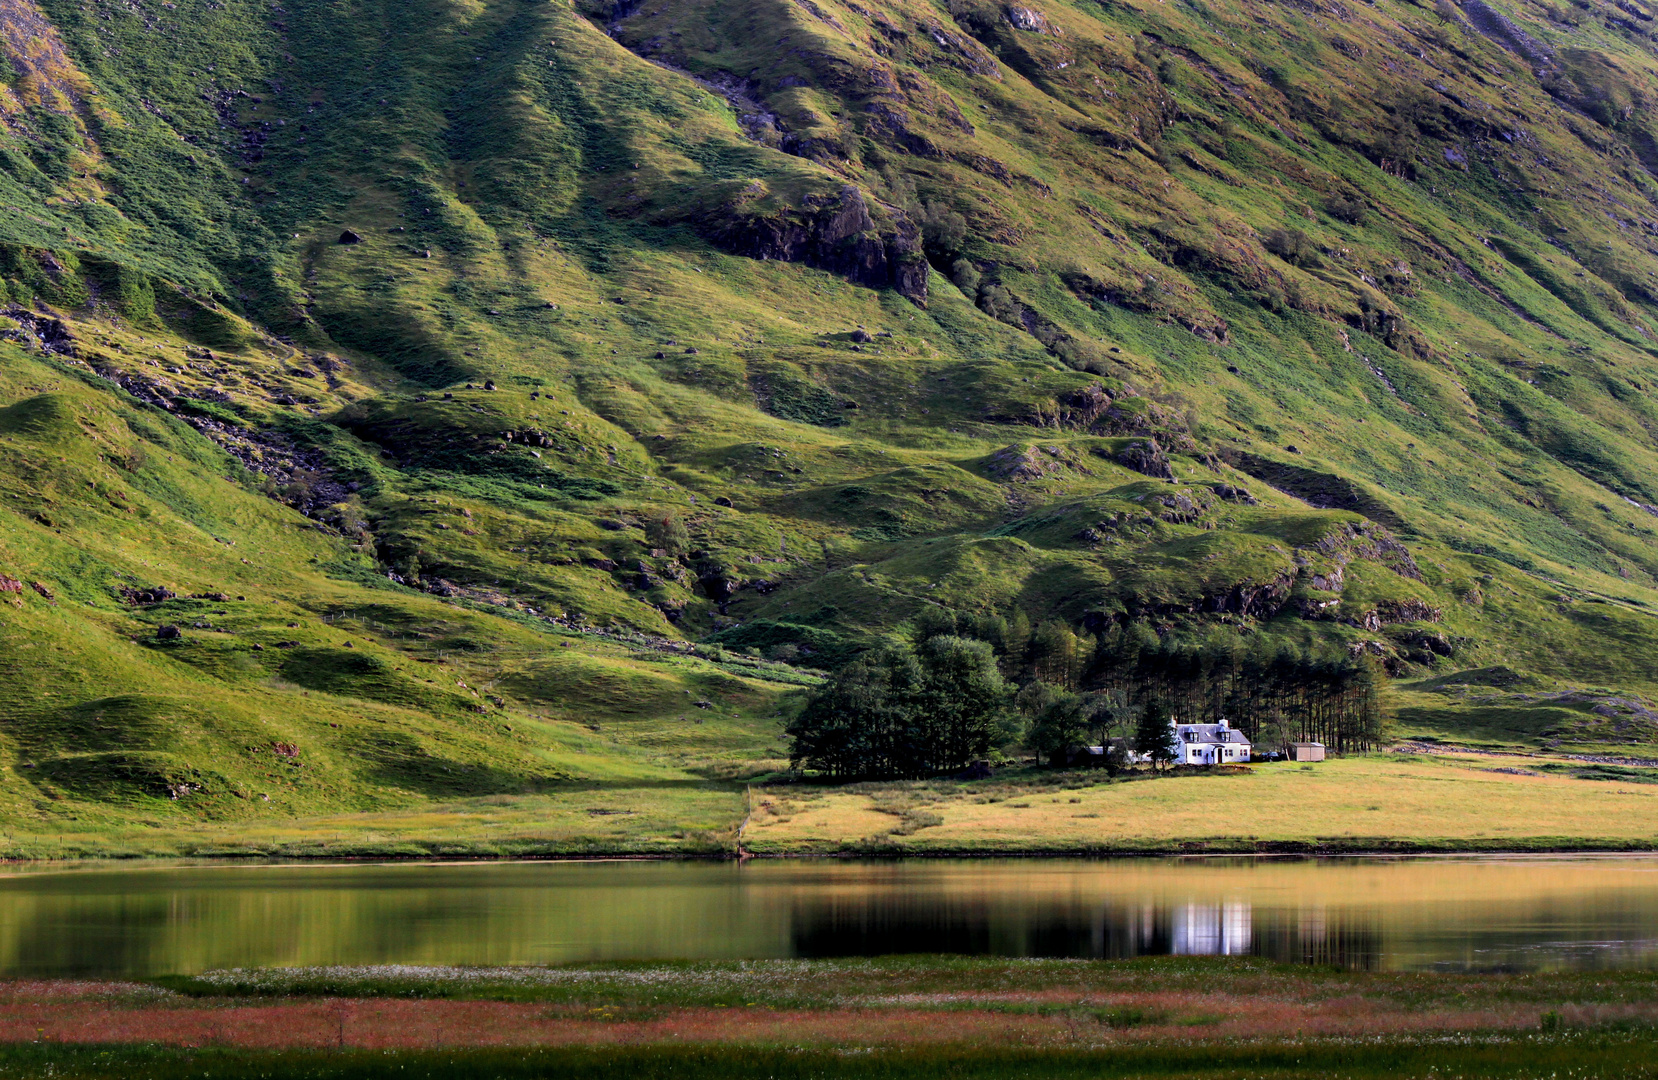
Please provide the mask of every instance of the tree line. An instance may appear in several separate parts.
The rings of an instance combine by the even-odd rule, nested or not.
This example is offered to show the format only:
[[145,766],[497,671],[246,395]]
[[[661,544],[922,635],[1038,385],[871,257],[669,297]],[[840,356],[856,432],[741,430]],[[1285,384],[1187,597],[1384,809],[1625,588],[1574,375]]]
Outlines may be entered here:
[[1371,660],[1276,639],[1221,630],[1200,638],[1172,633],[1160,636],[1143,623],[1114,627],[1095,637],[1053,619],[1033,626],[1019,613],[1013,619],[933,609],[918,619],[908,639],[893,639],[844,666],[814,693],[789,728],[793,764],[839,778],[907,778],[950,772],[1022,748],[1048,763],[1063,764],[1077,746],[1106,746],[1106,768],[1121,768],[1130,749],[1159,765],[1178,755],[1170,723],[1213,723],[1225,718],[1262,752],[1298,741],[1319,741],[1336,753],[1372,750],[1383,740],[1379,671]]

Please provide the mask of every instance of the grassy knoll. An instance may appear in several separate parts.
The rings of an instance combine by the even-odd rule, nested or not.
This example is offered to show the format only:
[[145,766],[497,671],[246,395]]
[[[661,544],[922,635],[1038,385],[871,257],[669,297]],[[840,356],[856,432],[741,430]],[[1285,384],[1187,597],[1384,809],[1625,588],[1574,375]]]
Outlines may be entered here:
[[1009,781],[866,784],[835,789],[795,785],[764,788],[743,840],[753,853],[864,851],[914,852],[1259,850],[1286,843],[1334,850],[1646,848],[1658,813],[1658,785],[1649,784],[1645,770],[1610,771],[1591,783],[1582,764],[1519,759],[1389,754],[1344,758],[1312,766],[1278,763],[1210,774],[1107,780],[1101,773],[1031,774]]
[[506,1077],[611,1075],[864,1076],[1203,1076],[1647,1076],[1657,1017],[1652,974],[1406,975],[1282,966],[1254,959],[1157,958],[1102,962],[896,957],[876,960],[494,969],[346,969],[230,972],[155,985],[33,982],[0,986],[0,1075],[113,1076]]

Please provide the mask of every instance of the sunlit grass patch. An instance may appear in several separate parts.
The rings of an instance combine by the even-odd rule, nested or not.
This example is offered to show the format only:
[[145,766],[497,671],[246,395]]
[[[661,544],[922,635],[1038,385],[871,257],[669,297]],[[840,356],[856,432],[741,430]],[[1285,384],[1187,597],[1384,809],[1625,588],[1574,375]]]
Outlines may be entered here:
[[[940,785],[926,783],[812,789],[818,796],[792,816],[756,818],[744,840],[757,854],[854,848],[869,836],[893,831],[874,827],[884,813],[926,812],[928,825],[883,842],[922,852],[1006,850],[1048,851],[1265,850],[1262,845],[1289,843],[1334,850],[1535,849],[1644,849],[1658,799],[1641,770],[1560,762],[1535,765],[1550,774],[1493,770],[1493,758],[1379,754],[1328,760],[1316,766],[1264,763],[1229,772],[1107,778],[1104,773],[1060,774],[1032,771],[992,780]],[[1573,777],[1628,780],[1624,786],[1587,783]],[[790,798],[789,786],[766,789],[772,798]]]

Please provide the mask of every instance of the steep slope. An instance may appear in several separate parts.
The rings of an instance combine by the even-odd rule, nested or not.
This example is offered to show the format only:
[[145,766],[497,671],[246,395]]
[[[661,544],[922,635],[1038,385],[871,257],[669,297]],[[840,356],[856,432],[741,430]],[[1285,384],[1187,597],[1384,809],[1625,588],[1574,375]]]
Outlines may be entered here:
[[[0,192],[8,435],[20,463],[81,454],[85,471],[7,500],[15,539],[0,572],[94,602],[112,629],[50,659],[9,651],[20,680],[76,709],[201,669],[152,645],[124,661],[142,618],[118,607],[113,583],[248,596],[240,566],[185,553],[147,576],[100,524],[120,469],[94,439],[121,409],[190,450],[167,484],[238,475],[235,541],[267,551],[269,582],[317,613],[397,607],[353,628],[354,646],[395,642],[399,620],[461,616],[488,647],[467,655],[511,708],[535,708],[609,682],[535,659],[599,626],[826,666],[939,606],[1001,619],[1014,667],[1032,625],[1054,620],[1090,640],[1149,630],[1166,641],[1270,643],[1374,659],[1412,686],[1397,702],[1406,727],[1465,737],[1584,746],[1658,742],[1643,696],[1658,691],[1658,460],[1649,387],[1658,381],[1653,26],[1646,9],[1511,4],[987,3],[653,0],[652,4],[109,2],[3,0]],[[334,654],[276,664],[240,651],[249,689],[217,670],[212,695],[331,692]],[[459,719],[366,666],[355,694],[430,739]],[[117,750],[44,742],[26,732],[75,725],[8,703],[17,763]],[[161,518],[123,517],[132,546],[197,519],[199,496]],[[200,742],[163,749],[175,780],[213,751]],[[625,688],[581,700],[596,721],[629,708]],[[753,692],[773,696],[808,677],[776,666]],[[526,757],[499,786],[558,779]],[[774,753],[774,733],[756,729],[738,756]],[[75,400],[42,398],[43,363]],[[479,734],[477,761],[520,752]],[[162,709],[156,730],[207,731]],[[367,775],[341,758],[341,791]],[[109,664],[97,696],[76,682]]]

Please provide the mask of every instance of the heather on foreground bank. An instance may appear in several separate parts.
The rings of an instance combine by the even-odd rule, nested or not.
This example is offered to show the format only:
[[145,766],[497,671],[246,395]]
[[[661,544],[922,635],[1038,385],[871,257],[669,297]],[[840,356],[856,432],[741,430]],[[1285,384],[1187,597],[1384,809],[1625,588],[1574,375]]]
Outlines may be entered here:
[[1645,1076],[1658,1055],[1658,973],[1457,974],[1363,971],[1239,958],[1152,957],[1123,961],[927,957],[476,968],[397,965],[218,971],[148,983],[21,981],[0,985],[0,1076],[143,1077],[507,1077],[611,1075],[697,1077],[1310,1076]]
[[529,1080],[546,1076],[570,1080],[627,1076],[636,1080],[693,1080],[863,1078],[890,1080],[1140,1077],[1202,1080],[1367,1078],[1490,1077],[1508,1080],[1639,1078],[1658,1074],[1652,1058],[1658,1042],[1646,1034],[1528,1036],[1520,1039],[1418,1042],[1280,1043],[1224,1047],[1167,1046],[1101,1051],[948,1048],[916,1052],[850,1047],[836,1051],[736,1048],[624,1048],[401,1053],[353,1051],[312,1051],[258,1054],[243,1051],[110,1047],[64,1048],[33,1044],[0,1050],[0,1077],[49,1075],[74,1080],[143,1076],[149,1080],[289,1080]]

